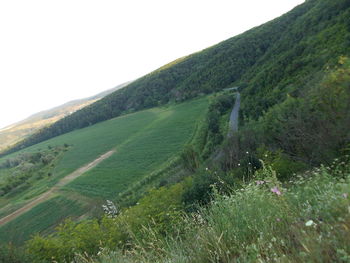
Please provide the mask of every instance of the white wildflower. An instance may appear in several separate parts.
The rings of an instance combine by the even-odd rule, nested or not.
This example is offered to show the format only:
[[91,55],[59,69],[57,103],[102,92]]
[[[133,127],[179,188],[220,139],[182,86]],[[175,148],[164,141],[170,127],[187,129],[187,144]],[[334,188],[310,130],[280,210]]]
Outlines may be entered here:
[[107,204],[106,205],[102,205],[102,207],[106,215],[111,218],[115,218],[119,213],[119,212],[116,206],[112,201],[108,200],[106,200]]
[[305,224],[305,226],[311,226],[315,224],[313,220],[308,220]]

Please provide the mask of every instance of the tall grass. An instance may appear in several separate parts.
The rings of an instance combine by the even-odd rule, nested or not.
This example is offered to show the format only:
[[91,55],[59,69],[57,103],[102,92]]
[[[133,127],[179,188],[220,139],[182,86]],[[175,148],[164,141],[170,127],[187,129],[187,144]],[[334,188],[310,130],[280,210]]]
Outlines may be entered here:
[[[97,258],[93,259],[84,259],[80,257],[77,261],[84,262],[114,263],[119,262],[297,262],[350,262],[350,163],[340,162],[332,168],[322,167],[297,178],[283,187],[277,180],[275,174],[271,169],[265,168],[256,174],[256,180],[226,196],[215,194],[211,204],[197,213],[185,217],[179,227],[179,235],[170,235],[166,238],[155,237],[147,246],[137,243],[131,251],[107,251],[102,249]],[[153,229],[148,229],[150,237]]]

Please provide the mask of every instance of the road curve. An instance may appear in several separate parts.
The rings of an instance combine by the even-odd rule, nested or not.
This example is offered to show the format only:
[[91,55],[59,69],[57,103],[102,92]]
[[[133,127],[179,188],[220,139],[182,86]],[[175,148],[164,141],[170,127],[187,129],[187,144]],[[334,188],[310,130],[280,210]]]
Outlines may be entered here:
[[104,160],[110,157],[115,151],[116,150],[111,150],[102,155],[93,161],[78,169],[60,180],[56,185],[33,200],[24,206],[10,214],[0,219],[0,226],[1,226],[7,223],[12,220],[28,211],[38,204],[43,202],[51,198],[52,195],[61,187],[69,183],[84,173],[90,170],[96,166]]

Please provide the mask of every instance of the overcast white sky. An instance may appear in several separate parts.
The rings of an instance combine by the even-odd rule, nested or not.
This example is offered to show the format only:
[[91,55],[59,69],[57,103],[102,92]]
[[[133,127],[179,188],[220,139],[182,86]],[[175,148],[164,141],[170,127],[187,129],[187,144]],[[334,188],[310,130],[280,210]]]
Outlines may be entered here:
[[90,96],[125,82],[142,76],[173,60],[208,47],[281,15],[305,0],[178,0],[174,1],[160,0],[98,0],[0,0],[0,128],[18,121],[32,114],[61,104],[74,99]]

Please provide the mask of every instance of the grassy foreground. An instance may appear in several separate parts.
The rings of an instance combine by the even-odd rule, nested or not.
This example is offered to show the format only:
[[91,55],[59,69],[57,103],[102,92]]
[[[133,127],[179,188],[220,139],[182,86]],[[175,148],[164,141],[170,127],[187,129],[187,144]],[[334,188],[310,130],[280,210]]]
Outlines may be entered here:
[[[75,262],[79,263],[184,262],[225,262],[349,262],[350,258],[350,164],[348,155],[344,160],[338,160],[330,167],[320,167],[300,175],[283,184],[277,180],[275,171],[268,167],[258,170],[250,183],[233,185],[230,193],[224,194],[219,192],[220,184],[225,182],[218,178],[217,184],[212,186],[214,190],[211,202],[197,211],[185,213],[181,198],[191,183],[187,181],[153,190],[139,201],[138,205],[121,211],[117,211],[117,215],[76,223],[69,221],[59,226],[56,233],[46,237],[37,235],[26,244],[27,259],[31,262]],[[203,176],[215,175],[217,171],[204,169]]]
[[207,208],[189,216],[184,216],[178,227],[177,233],[170,233],[164,238],[158,236],[152,227],[145,230],[151,238],[146,242],[136,239],[134,248],[128,251],[101,249],[98,257],[85,259],[83,255],[78,257],[78,262],[94,262],[105,263],[128,262],[297,262],[350,262],[350,164],[340,161],[333,167],[322,167],[303,175],[283,186],[277,180],[273,170],[266,168],[256,174],[256,180],[229,195],[215,194],[213,201]]

